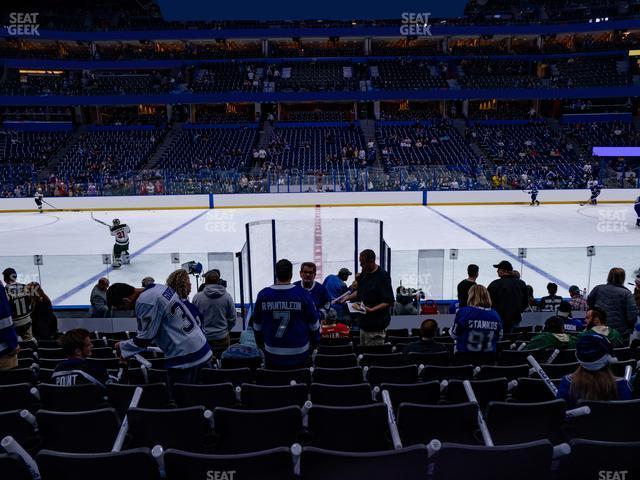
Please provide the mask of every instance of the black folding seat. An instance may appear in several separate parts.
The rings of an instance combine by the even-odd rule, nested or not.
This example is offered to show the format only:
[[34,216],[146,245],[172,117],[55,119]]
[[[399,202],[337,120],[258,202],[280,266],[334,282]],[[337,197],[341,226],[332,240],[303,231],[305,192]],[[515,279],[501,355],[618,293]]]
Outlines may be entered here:
[[355,354],[336,355],[327,355],[317,354],[314,358],[314,367],[325,368],[343,368],[354,367],[358,365],[357,358]]
[[451,358],[451,365],[468,365],[470,364],[475,366],[484,365],[491,365],[497,363],[497,354],[493,352],[480,352],[476,353],[468,352],[459,352],[453,354]]
[[88,362],[101,367],[107,370],[110,369],[119,369],[119,359],[114,357],[112,358],[88,358],[87,360]]
[[211,477],[211,472],[234,472],[233,477],[238,479],[285,480],[294,480],[294,474],[292,456],[288,447],[278,447],[271,449],[254,453],[243,453],[223,455],[217,454],[200,454],[171,449],[165,451],[164,456],[165,471],[168,480],[203,480]]
[[423,353],[411,352],[407,354],[407,358],[406,363],[408,364],[441,366],[446,366],[450,365],[451,359],[451,355],[447,352],[431,353]]
[[422,373],[422,378],[424,381],[437,380],[441,381],[443,380],[458,379],[463,380],[467,379],[471,380],[473,377],[473,372],[474,368],[473,365],[463,365],[459,366],[426,366]]
[[317,383],[335,385],[345,385],[358,384],[364,382],[363,372],[361,367],[353,367],[349,368],[336,368],[332,369],[324,368],[314,368],[313,373],[313,382]]
[[387,337],[407,337],[409,336],[409,332],[407,328],[403,328],[399,329],[387,329],[386,333]]
[[[44,357],[40,357],[38,361],[38,365],[42,368],[50,369],[54,370],[63,359],[52,359]],[[27,367],[23,367],[21,368],[25,368]]]
[[173,392],[174,400],[177,406],[182,408],[196,406],[201,406],[211,410],[218,407],[226,407],[231,408],[237,405],[238,402],[236,397],[234,385],[228,382],[223,384],[197,385],[176,383],[173,387]]
[[0,385],[0,412],[25,409],[32,410],[38,402],[36,397],[31,393],[31,389],[36,387],[34,387],[28,383],[19,383],[21,384],[7,385]]
[[38,347],[38,354],[39,358],[44,359],[55,359],[59,360],[66,359],[68,356],[62,348],[46,348]]
[[406,365],[406,357],[401,353],[396,353],[394,354],[363,354],[359,359],[359,364],[362,366],[378,366],[389,367],[402,366]]
[[166,385],[162,383],[157,384],[135,385],[107,384],[107,394],[110,405],[114,407],[120,414],[124,414],[128,409],[136,389],[138,387],[142,388],[143,392],[137,407],[151,409],[156,408],[161,409],[169,407],[171,403],[168,390]]
[[[54,449],[61,452],[78,453],[91,453],[110,452],[120,428],[120,422],[115,410],[111,408],[97,410],[73,412],[59,412],[44,410],[39,410],[36,416],[39,432],[42,438],[42,449]],[[78,432],[84,430],[90,431],[91,435],[74,435],[69,432]]]
[[0,454],[0,472],[2,472],[3,478],[14,480],[34,480],[29,470],[24,462],[18,455],[10,453],[4,454]]
[[114,351],[112,348],[108,347],[101,347],[97,348],[93,348],[91,354],[91,358],[100,359],[110,359],[115,358]]
[[98,337],[101,339],[105,337],[108,339],[111,339],[120,341],[129,339],[131,336],[130,332],[122,331],[118,331],[120,332],[98,332]]
[[424,445],[416,445],[397,450],[373,452],[344,452],[313,447],[305,447],[302,452],[300,464],[302,480],[387,480],[392,478],[407,480],[425,480],[428,467],[428,454]]
[[392,448],[387,420],[388,414],[386,406],[380,402],[371,405],[347,407],[342,407],[315,405],[310,409],[308,416],[308,428],[311,438],[310,444],[315,447],[340,451],[363,452],[372,452],[386,450]]
[[201,370],[200,375],[200,381],[204,384],[217,384],[230,382],[235,385],[240,385],[243,383],[251,383],[253,380],[253,373],[249,368],[229,369],[208,369],[206,368]]
[[627,365],[632,367],[632,372],[636,372],[636,365],[638,362],[634,358],[629,360],[621,361],[614,363],[610,365],[612,370],[613,374],[618,377],[624,377]]
[[69,386],[61,386],[50,384],[39,384],[39,390],[42,407],[47,410],[62,411],[67,411],[71,412],[78,411],[95,410],[106,406],[107,402],[105,389],[94,384],[84,384]]
[[[562,378],[563,376],[571,374],[575,372],[579,365],[576,361],[573,363],[566,363],[562,364],[558,363],[548,364],[539,364],[549,378]],[[534,372],[531,376],[534,378],[539,378],[538,374]]]
[[[571,449],[570,455],[560,458],[557,478],[562,480],[603,479],[607,478],[620,480],[624,478],[628,480],[640,478],[640,442],[610,442],[581,439],[574,439],[569,442]],[[626,472],[623,477],[622,472]]]
[[389,344],[377,345],[355,345],[355,352],[358,354],[376,354],[380,355],[389,354],[393,353],[393,345]]
[[49,450],[41,450],[35,458],[40,470],[43,479],[86,480],[88,471],[92,480],[160,480],[160,473],[156,462],[151,455],[148,448],[138,448],[112,453],[79,454],[58,452]]
[[395,366],[391,367],[377,366],[368,367],[366,377],[368,382],[372,385],[378,385],[382,383],[405,384],[412,384],[418,382],[418,367],[415,365],[407,365],[405,366]]
[[[127,371],[128,384],[133,385],[139,385],[159,383],[168,383],[168,376],[166,370],[155,369],[151,368],[146,370],[146,374],[142,368],[132,368]],[[117,371],[112,374],[117,377]]]
[[441,395],[440,388],[440,383],[436,381],[425,382],[412,384],[401,384],[383,383],[379,386],[381,391],[387,390],[394,409],[396,412],[401,403],[425,404],[433,405],[438,403]]
[[343,355],[350,354],[354,352],[352,344],[339,345],[335,346],[325,345],[320,344],[317,349],[317,354],[322,355]]
[[[554,359],[552,363],[555,364],[561,364],[574,363],[577,361],[576,354],[576,349],[570,349],[564,350],[560,349],[558,355]],[[549,356],[554,352],[552,350],[548,350]]]
[[472,476],[474,480],[505,480],[512,479],[515,471],[518,471],[518,480],[546,480],[551,479],[551,465],[553,453],[553,446],[548,440],[539,441],[515,445],[490,447],[444,443],[434,457],[433,480],[456,480]]
[[495,445],[505,445],[523,443],[544,439],[548,439],[555,445],[565,441],[565,436],[562,430],[565,418],[566,404],[563,400],[553,400],[548,402],[532,403],[520,403],[490,402],[487,408],[485,418]]
[[367,405],[373,403],[371,388],[368,383],[363,383],[351,385],[328,385],[316,383],[312,383],[310,389],[310,399],[313,404],[335,406],[350,406]]
[[37,361],[30,357],[26,358],[18,358],[18,364],[15,368],[30,368],[36,364],[37,364]]
[[[527,403],[544,402],[554,400],[555,396],[549,389],[542,379],[538,378],[521,377],[517,379],[518,384],[516,388],[511,391],[512,396],[510,401],[517,402],[523,402]],[[557,387],[561,380],[562,379],[551,379]]]
[[629,347],[625,347],[621,348],[614,348],[613,351],[613,356],[618,359],[619,362],[630,360],[633,358],[632,353],[633,355],[632,349]]
[[322,337],[319,344],[321,346],[342,346],[346,345],[351,344],[352,340],[353,339],[346,337],[332,338]]
[[514,350],[503,350],[500,354],[498,358],[498,365],[517,365],[528,364],[527,357],[531,354],[536,360],[541,361],[543,356],[545,361],[548,356],[545,351],[539,350],[520,351]]
[[37,371],[37,378],[40,383],[51,383],[54,371],[53,369],[39,368]]
[[214,422],[217,439],[215,452],[221,454],[256,452],[278,447],[289,447],[298,441],[298,437],[302,429],[302,410],[295,405],[281,408],[262,410],[249,410],[218,408],[214,410]]
[[250,409],[270,409],[283,407],[291,405],[302,407],[308,398],[308,387],[306,384],[284,385],[263,385],[243,384],[241,387],[241,402],[243,407]]
[[35,433],[34,430],[34,426],[20,415],[21,410],[12,410],[14,411],[0,412],[0,440],[7,436],[11,436],[27,450],[33,443]]
[[528,377],[530,367],[525,364],[521,365],[483,365],[479,367],[480,369],[475,375],[474,379],[479,380],[487,380],[497,378],[505,378],[510,381],[522,377]]
[[475,433],[478,428],[478,408],[474,403],[465,403],[449,405],[421,405],[409,403],[400,404],[397,416],[398,429],[404,446],[419,444],[428,444],[432,439],[437,439],[443,442],[451,442],[476,445],[478,441]]
[[146,447],[151,448],[156,445],[160,445],[164,448],[174,448],[194,452],[204,452],[207,439],[211,432],[210,423],[204,416],[205,407],[187,407],[189,408],[166,409],[148,409],[136,408],[127,410],[127,416],[129,424],[129,434],[131,438],[128,446],[129,448]]
[[[483,409],[490,401],[505,401],[507,396],[507,385],[508,383],[506,377],[486,380],[472,380],[470,383],[479,404]],[[452,380],[448,382],[445,397],[445,401],[453,403],[465,403],[469,401],[462,380]]]
[[275,386],[280,385],[290,385],[292,381],[294,381],[299,384],[304,384],[309,385],[311,382],[311,374],[309,369],[305,368],[304,369],[288,370],[280,370],[258,369],[256,371],[256,384],[263,385],[271,385]]
[[262,357],[254,357],[250,358],[221,358],[221,369],[233,369],[248,368],[253,371],[263,366],[263,361]]
[[591,410],[590,414],[571,418],[567,426],[567,433],[574,438],[613,442],[640,442],[640,428],[636,428],[640,423],[640,400],[629,400],[625,401],[579,401],[577,406],[588,406]]

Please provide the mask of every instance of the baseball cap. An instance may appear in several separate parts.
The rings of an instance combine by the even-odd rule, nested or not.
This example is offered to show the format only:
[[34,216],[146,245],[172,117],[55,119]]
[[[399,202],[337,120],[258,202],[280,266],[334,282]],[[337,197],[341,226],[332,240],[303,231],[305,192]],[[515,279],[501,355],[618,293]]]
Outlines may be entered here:
[[580,293],[580,288],[577,286],[575,285],[571,285],[568,290],[570,294],[573,294]]
[[576,358],[583,368],[590,371],[598,371],[610,364],[616,361],[612,356],[612,347],[611,343],[606,336],[593,332],[591,332],[580,337],[576,345]]
[[352,273],[348,268],[341,268],[338,273],[339,277],[341,275],[345,275],[349,276],[353,274]]
[[571,315],[572,308],[570,303],[565,301],[562,301],[559,306],[557,311],[557,315],[561,317],[570,317]]
[[503,270],[512,271],[513,269],[513,267],[511,263],[505,260],[504,260],[492,267]]

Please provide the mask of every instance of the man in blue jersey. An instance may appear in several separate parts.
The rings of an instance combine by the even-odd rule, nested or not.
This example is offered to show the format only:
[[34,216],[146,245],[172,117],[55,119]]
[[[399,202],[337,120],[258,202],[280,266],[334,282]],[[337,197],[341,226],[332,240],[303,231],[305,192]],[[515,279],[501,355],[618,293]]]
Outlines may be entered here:
[[17,355],[19,351],[18,340],[11,314],[11,307],[8,300],[4,285],[0,281],[0,370],[10,369],[16,367],[18,363],[17,359]]
[[[345,294],[349,288],[346,282],[352,273],[348,268],[341,268],[337,275],[333,274],[327,276],[324,281],[323,284],[327,291],[332,302],[333,301]],[[342,304],[336,303],[332,305],[336,312],[340,321],[349,313],[347,307]]]
[[303,287],[291,283],[293,267],[290,261],[283,259],[276,263],[276,283],[260,291],[256,300],[253,320],[257,346],[265,351],[265,361],[268,368],[279,369],[293,369],[305,367],[309,354],[320,339],[320,330],[319,315],[311,295]]
[[315,263],[311,262],[302,262],[300,273],[301,280],[294,282],[295,285],[300,286],[306,290],[311,296],[317,309],[321,319],[326,318],[329,313],[331,306],[331,299],[327,290],[323,285],[315,281],[316,273],[317,269]]
[[635,211],[637,215],[636,226],[639,227],[640,227],[640,195],[636,200],[634,206]]
[[201,328],[191,313],[173,289],[162,284],[152,284],[144,288],[138,288],[122,283],[117,283],[110,286],[107,292],[108,306],[120,309],[134,309],[139,327],[136,336],[130,340],[119,342],[115,346],[121,357],[126,359],[146,350],[154,342],[165,354],[165,365],[168,372],[169,384],[182,383],[192,384],[196,383],[201,369],[209,364],[212,356],[211,349]]

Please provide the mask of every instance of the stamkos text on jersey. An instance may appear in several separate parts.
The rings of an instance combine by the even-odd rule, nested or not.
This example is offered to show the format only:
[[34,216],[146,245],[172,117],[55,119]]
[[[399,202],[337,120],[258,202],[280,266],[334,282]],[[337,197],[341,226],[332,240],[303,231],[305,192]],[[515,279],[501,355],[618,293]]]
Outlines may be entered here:
[[469,328],[477,329],[496,330],[499,328],[498,324],[499,323],[494,321],[480,320],[471,320],[473,321],[469,321]]
[[275,302],[262,302],[262,306],[263,310],[272,310],[270,311],[279,310],[301,310],[301,302],[289,301],[279,301]]
[[401,21],[400,34],[404,36],[433,36],[430,30],[431,26],[429,23],[430,12],[421,12],[417,13],[411,12],[405,12],[401,14]]

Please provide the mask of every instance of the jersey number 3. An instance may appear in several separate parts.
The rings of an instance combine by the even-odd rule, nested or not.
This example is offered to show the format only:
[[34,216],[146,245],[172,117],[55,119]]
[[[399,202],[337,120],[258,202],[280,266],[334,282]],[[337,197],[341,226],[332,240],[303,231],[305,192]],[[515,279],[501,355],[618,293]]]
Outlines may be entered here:
[[180,310],[180,316],[183,321],[183,325],[182,329],[185,334],[190,334],[196,324],[194,322],[185,310],[184,306],[180,302],[175,302],[171,307],[170,311],[173,317],[176,315],[177,310]]

